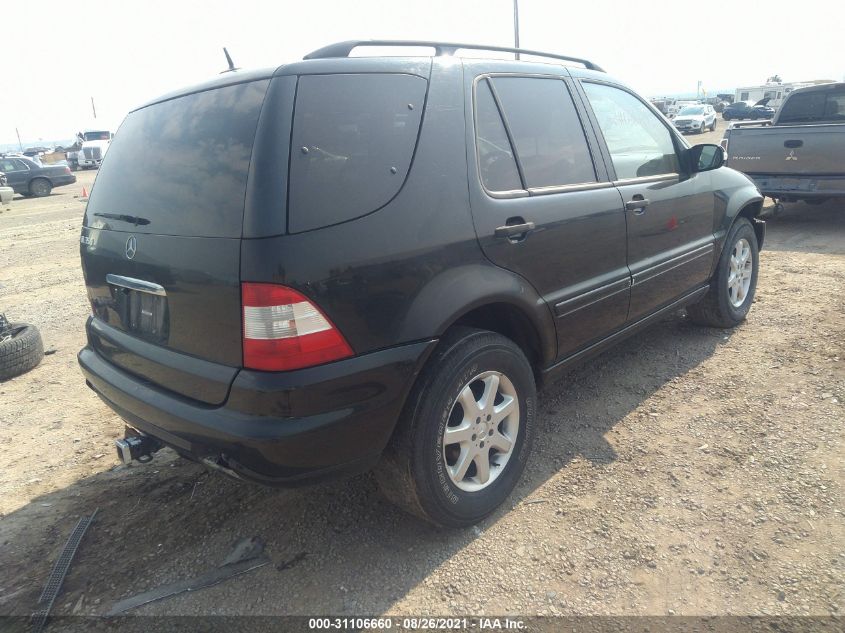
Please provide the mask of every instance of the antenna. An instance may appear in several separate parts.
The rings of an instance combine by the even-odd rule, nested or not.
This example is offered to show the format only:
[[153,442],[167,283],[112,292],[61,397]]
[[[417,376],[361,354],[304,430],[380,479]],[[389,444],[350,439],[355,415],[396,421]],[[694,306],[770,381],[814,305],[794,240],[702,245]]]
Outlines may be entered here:
[[236,68],[232,59],[226,47],[223,47],[224,54],[226,58],[228,65],[228,69],[221,72],[220,75],[228,72],[233,72],[239,70],[239,68]]

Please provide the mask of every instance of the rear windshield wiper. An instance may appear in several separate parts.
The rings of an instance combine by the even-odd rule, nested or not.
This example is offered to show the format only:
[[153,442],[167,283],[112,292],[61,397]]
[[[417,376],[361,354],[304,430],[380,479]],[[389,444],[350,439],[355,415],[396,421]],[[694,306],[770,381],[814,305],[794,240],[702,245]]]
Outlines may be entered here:
[[98,217],[102,217],[108,219],[113,219],[118,220],[136,225],[146,225],[150,224],[150,220],[136,216],[124,214],[98,213],[93,214]]

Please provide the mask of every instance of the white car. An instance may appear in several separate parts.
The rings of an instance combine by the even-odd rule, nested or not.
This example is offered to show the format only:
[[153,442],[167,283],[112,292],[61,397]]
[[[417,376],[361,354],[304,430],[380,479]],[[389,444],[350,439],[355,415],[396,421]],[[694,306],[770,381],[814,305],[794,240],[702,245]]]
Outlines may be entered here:
[[716,113],[712,105],[704,104],[699,104],[686,106],[680,110],[672,121],[676,128],[683,133],[690,132],[703,133],[706,129],[715,130],[716,124]]
[[6,186],[7,182],[5,174],[2,172],[0,172],[0,204],[4,205],[8,205],[11,201],[14,195],[14,190],[10,187]]

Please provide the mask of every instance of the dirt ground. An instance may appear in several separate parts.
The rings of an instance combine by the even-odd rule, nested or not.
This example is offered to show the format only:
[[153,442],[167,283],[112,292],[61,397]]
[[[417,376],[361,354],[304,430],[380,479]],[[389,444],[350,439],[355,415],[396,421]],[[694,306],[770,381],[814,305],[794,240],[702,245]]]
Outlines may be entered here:
[[[14,318],[39,325],[49,354],[37,369],[0,385],[0,614],[30,614],[54,561],[79,517],[100,510],[83,542],[54,613],[104,614],[116,600],[166,583],[199,575],[219,564],[239,537],[260,536],[273,563],[220,585],[142,607],[138,614],[610,614],[614,615],[841,614],[845,603],[845,452],[842,444],[845,421],[845,203],[791,204],[784,215],[769,222],[756,302],[746,323],[733,331],[694,327],[678,314],[573,372],[540,394],[536,451],[521,483],[505,507],[478,527],[461,531],[437,530],[393,508],[379,494],[370,476],[297,490],[271,490],[233,482],[162,451],[150,465],[119,466],[111,443],[122,433],[122,422],[86,387],[74,357],[84,341],[83,323],[89,312],[78,259],[78,238],[83,205],[76,197],[95,172],[79,172],[79,182],[41,200],[17,199],[0,213],[0,308]],[[719,139],[718,133],[689,138],[693,142]]]

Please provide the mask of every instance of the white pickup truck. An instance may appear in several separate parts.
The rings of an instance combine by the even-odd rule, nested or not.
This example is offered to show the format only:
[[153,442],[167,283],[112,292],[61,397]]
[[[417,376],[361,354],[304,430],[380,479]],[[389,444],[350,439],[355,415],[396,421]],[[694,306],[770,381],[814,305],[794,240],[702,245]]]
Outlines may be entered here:
[[832,197],[845,197],[845,83],[832,83],[798,89],[790,93],[771,121],[759,121],[734,123],[726,130],[721,144],[726,154],[726,165],[751,177],[761,193],[780,203],[801,200],[811,203],[821,203]]
[[100,130],[90,129],[84,131],[81,135],[81,147],[77,155],[78,166],[83,169],[99,167],[114,135],[113,133],[107,130]]

